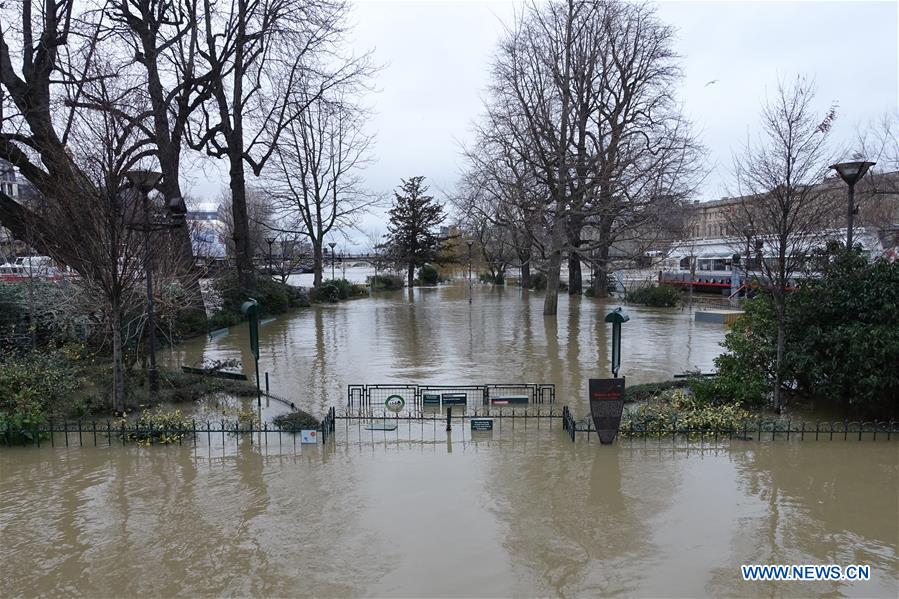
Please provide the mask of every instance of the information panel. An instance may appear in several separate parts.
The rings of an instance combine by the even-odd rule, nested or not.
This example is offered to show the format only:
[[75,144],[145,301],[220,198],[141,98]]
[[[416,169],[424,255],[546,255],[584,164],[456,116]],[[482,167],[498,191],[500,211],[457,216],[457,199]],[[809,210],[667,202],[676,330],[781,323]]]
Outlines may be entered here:
[[623,411],[625,387],[625,377],[609,379],[589,379],[589,399],[592,418],[602,444],[611,444],[617,435]]

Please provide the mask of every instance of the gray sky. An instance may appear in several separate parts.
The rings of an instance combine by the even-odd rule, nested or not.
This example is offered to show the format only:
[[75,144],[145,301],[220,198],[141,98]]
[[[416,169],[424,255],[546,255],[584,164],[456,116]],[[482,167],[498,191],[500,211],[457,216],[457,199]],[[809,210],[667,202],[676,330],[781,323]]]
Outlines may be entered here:
[[[678,29],[676,49],[683,58],[684,79],[678,96],[707,149],[710,174],[697,199],[714,199],[722,195],[729,177],[732,152],[737,151],[756,126],[761,102],[778,80],[804,74],[816,80],[820,111],[837,102],[839,115],[832,131],[835,142],[848,141],[859,126],[889,110],[897,110],[899,94],[899,13],[896,1],[868,2],[701,2],[667,1],[658,3],[660,19]],[[375,162],[364,175],[371,191],[390,192],[404,176],[426,175],[437,198],[453,189],[463,164],[458,145],[469,138],[471,121],[479,115],[487,83],[489,63],[504,25],[510,22],[520,3],[463,1],[362,1],[354,5],[353,49],[357,52],[373,49],[375,61],[385,66],[374,82],[379,91],[367,100],[376,113],[370,125],[376,135]],[[208,169],[209,182],[196,180],[195,192],[213,201],[218,175]],[[383,213],[365,219],[364,229],[384,232]],[[360,235],[353,235],[364,246]]]

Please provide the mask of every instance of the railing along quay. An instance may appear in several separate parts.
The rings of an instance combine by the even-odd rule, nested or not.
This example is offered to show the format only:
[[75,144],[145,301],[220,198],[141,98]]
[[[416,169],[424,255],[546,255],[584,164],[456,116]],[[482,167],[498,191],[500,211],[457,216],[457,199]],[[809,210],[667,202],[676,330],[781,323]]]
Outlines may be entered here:
[[[801,421],[759,420],[732,427],[685,427],[672,423],[663,425],[655,422],[627,421],[618,431],[618,438],[632,440],[669,440],[673,442],[680,440],[690,442],[747,441],[809,440],[820,441],[875,440],[879,439],[889,441],[899,433],[899,424],[895,421],[821,421],[811,422]],[[592,423],[578,424],[568,410],[563,418],[563,428],[574,442],[578,433],[586,433],[588,442],[596,431]]]
[[[300,431],[284,429],[269,423],[258,424],[221,420],[191,421],[189,426],[141,426],[138,422],[65,420],[32,427],[15,428],[10,425],[0,431],[0,445],[67,447],[168,444],[196,443],[203,438],[209,446],[220,439],[223,446],[232,438],[237,443],[243,438],[260,445],[296,445]],[[724,441],[891,441],[899,432],[899,424],[895,421],[802,421],[758,420],[735,427],[700,428],[680,426],[675,423],[666,423],[627,421],[618,431],[618,441],[651,441],[693,444],[718,443]],[[530,428],[552,430],[555,420],[560,420],[562,429],[572,442],[585,433],[587,442],[591,442],[596,432],[592,422],[577,421],[568,407],[564,405],[562,410],[537,408],[525,409],[485,409],[453,413],[451,408],[444,413],[418,410],[402,414],[364,410],[358,411],[329,409],[318,428],[313,429],[324,444],[337,435],[337,420],[344,420],[349,431],[350,422],[393,423],[397,425],[417,423],[445,423],[450,429],[455,421],[464,424],[477,419],[496,419],[502,432],[504,420],[513,431],[517,425],[526,431]]]
[[[238,420],[200,421],[192,420],[189,426],[142,426],[136,422],[114,421],[110,419],[102,421],[51,421],[47,425],[22,428],[15,428],[10,425],[0,431],[0,440],[4,445],[70,447],[128,445],[182,444],[186,441],[195,443],[204,436],[211,447],[213,437],[221,439],[224,445],[229,438],[238,439],[249,436],[251,443],[253,435],[259,435],[262,444],[274,443],[269,437],[277,437],[278,445],[283,445],[285,437],[292,436],[294,444],[301,431],[284,428],[266,422],[258,425],[243,423]],[[330,407],[319,427],[311,429],[321,436],[322,442],[327,442],[335,430],[335,409]]]

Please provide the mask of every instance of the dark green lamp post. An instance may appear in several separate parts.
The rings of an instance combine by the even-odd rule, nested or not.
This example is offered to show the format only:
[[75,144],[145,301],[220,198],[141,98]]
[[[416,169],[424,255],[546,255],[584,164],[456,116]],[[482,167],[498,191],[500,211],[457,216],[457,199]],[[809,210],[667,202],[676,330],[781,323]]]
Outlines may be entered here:
[[620,368],[621,356],[621,324],[625,322],[629,321],[629,314],[619,307],[606,314],[604,321],[607,323],[612,323],[612,349],[611,370],[614,377],[618,379],[618,373]]
[[250,336],[250,348],[254,358],[257,390],[257,405],[261,407],[261,395],[259,371],[259,343],[258,320],[258,303],[254,298],[250,298],[241,305],[241,311],[248,320]]

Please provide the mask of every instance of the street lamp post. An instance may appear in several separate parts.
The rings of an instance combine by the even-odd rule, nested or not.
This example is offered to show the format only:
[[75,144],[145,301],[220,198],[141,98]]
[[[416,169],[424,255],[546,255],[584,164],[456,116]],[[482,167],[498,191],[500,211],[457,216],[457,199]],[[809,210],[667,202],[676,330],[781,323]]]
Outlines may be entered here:
[[876,162],[860,161],[851,161],[853,162],[838,163],[830,166],[830,168],[835,169],[841,178],[848,186],[847,221],[847,237],[846,248],[851,250],[852,244],[854,216],[856,209],[854,202],[854,187],[857,182],[863,178],[871,166],[875,166]]
[[265,239],[268,245],[268,260],[269,276],[273,278],[273,263],[272,246],[276,238],[269,237]]
[[472,252],[473,240],[468,240],[466,241],[468,248],[468,272],[469,294],[468,301],[472,304]]
[[327,245],[329,245],[331,250],[332,274],[332,280],[336,279],[335,278],[335,260],[334,247],[336,246],[336,242],[331,242]]
[[[154,401],[159,387],[158,371],[156,363],[156,334],[155,309],[153,295],[153,278],[150,248],[150,231],[180,227],[180,221],[174,220],[167,223],[150,223],[149,192],[157,186],[162,177],[161,173],[145,170],[134,170],[126,173],[128,179],[141,196],[143,218],[140,224],[132,222],[129,228],[142,231],[144,235],[144,265],[146,285],[147,304],[148,386],[150,399]],[[175,213],[174,205],[170,202],[167,206],[175,218],[183,215]]]

